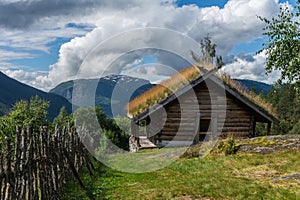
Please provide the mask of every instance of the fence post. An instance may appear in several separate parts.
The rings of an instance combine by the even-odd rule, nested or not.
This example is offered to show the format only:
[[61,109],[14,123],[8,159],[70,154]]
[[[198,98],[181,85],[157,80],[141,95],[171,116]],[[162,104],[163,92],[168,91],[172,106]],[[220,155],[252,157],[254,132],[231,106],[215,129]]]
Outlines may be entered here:
[[[3,158],[3,153],[2,144],[0,141],[0,199],[4,199],[5,195],[4,191],[2,189],[2,188],[5,183],[4,167]],[[3,193],[1,192],[3,191]]]
[[15,179],[15,187],[16,199],[19,199],[21,190],[20,185],[21,180],[20,179],[20,166],[21,150],[20,146],[21,138],[21,134],[19,130],[19,128],[17,125],[16,130],[15,147],[14,167]]
[[6,175],[8,184],[8,188],[7,199],[10,200],[15,199],[14,184],[14,175],[12,171],[12,152],[12,147],[10,138],[6,137],[5,137],[7,153],[6,151]]

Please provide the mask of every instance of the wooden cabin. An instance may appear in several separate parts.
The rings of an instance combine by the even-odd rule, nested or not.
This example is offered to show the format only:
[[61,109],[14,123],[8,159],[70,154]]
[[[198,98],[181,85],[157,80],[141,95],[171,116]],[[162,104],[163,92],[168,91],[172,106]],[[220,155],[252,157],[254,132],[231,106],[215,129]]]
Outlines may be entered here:
[[[192,143],[197,143],[211,136],[224,137],[231,135],[235,137],[251,137],[255,136],[255,127],[257,122],[267,123],[267,133],[270,134],[271,124],[278,121],[270,111],[263,107],[265,102],[259,106],[255,99],[251,99],[249,94],[243,90],[242,86],[227,77],[223,77],[217,74],[218,69],[205,70],[195,66],[190,67],[192,71],[199,70],[199,74],[190,76],[193,78],[188,78],[188,83],[181,87],[164,96],[156,94],[162,98],[157,100],[152,106],[150,102],[145,96],[137,97],[136,102],[129,102],[133,105],[140,109],[135,114],[131,108],[132,113],[128,112],[131,119],[131,132],[130,143],[138,149],[145,147],[163,146],[173,141]],[[153,98],[156,91],[155,87],[152,92],[150,90],[149,98]],[[144,107],[135,105],[143,101],[147,102]],[[174,75],[170,79],[174,79]]]

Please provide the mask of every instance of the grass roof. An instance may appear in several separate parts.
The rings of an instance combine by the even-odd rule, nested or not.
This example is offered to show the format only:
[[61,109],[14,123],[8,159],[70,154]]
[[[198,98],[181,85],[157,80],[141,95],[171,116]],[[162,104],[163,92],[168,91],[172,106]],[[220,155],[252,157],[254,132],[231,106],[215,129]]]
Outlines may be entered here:
[[269,114],[275,117],[276,118],[278,117],[278,113],[277,112],[274,108],[271,103],[266,100],[267,99],[259,95],[252,91],[248,91],[250,90],[240,82],[232,79],[231,80],[230,76],[225,73],[222,73],[218,75],[219,78],[232,89],[234,90],[241,95],[245,97],[253,103],[262,109]]
[[169,78],[163,81],[149,90],[142,94],[137,97],[128,103],[127,108],[129,115],[136,116],[141,113],[148,109],[150,107],[156,104],[162,100],[166,98],[180,89],[187,85],[193,80],[202,76],[203,75],[197,66],[190,66],[190,67],[182,69],[177,73],[173,75]]
[[[203,75],[201,68],[203,68],[207,71],[209,71],[215,67],[211,65],[206,65],[202,67],[194,65],[183,69],[178,72],[162,82],[134,99],[127,104],[127,110],[129,115],[134,117],[142,113],[152,106],[158,103],[190,83]],[[274,116],[278,116],[270,103],[266,101],[266,99],[252,92],[249,92],[249,90],[239,82],[232,79],[224,73],[222,74],[220,73],[215,76],[220,79],[231,88],[264,110],[268,113]]]

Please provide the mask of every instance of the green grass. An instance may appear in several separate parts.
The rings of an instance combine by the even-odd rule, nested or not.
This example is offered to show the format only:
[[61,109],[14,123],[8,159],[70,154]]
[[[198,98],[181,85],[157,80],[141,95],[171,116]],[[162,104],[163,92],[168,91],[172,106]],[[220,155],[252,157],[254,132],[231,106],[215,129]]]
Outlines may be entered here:
[[300,184],[294,181],[284,182],[270,182],[273,178],[294,173],[300,173],[300,152],[275,152],[277,153],[264,155],[253,154],[238,154],[229,156],[207,157],[202,159],[198,158],[192,158],[190,159],[182,158],[176,161],[167,167],[158,171],[137,174],[129,173],[124,173],[113,170],[97,163],[94,177],[90,177],[86,172],[81,175],[86,186],[85,190],[81,189],[75,181],[70,181],[63,190],[62,198],[65,199],[185,199],[182,197],[187,197],[199,199],[296,199],[300,199]]

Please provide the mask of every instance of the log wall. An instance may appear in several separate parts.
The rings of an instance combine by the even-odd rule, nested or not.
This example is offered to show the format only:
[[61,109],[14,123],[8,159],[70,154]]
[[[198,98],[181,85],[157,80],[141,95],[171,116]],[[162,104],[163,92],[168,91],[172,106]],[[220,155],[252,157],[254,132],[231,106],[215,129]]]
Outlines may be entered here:
[[[196,93],[189,92],[178,98],[177,100],[166,105],[165,109],[167,114],[166,116],[161,116],[161,121],[165,121],[163,128],[157,135],[157,139],[171,141],[176,135],[176,140],[189,141],[193,140],[199,126],[196,117],[200,116],[200,124],[201,122],[201,118],[213,118],[210,116],[216,116],[217,120],[217,131],[223,136],[231,134],[237,137],[247,137],[251,135],[253,131],[253,115],[235,99],[228,94],[227,97],[222,97],[220,92],[216,89],[210,92],[204,82],[193,89]],[[196,95],[197,99],[195,99],[195,93]],[[211,113],[213,109],[214,113]],[[221,102],[226,102],[225,104]],[[226,110],[226,113],[223,111]]]

